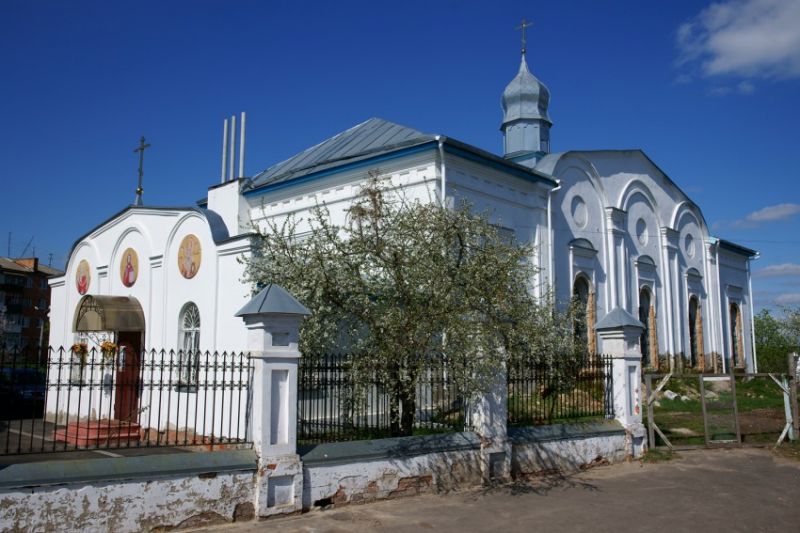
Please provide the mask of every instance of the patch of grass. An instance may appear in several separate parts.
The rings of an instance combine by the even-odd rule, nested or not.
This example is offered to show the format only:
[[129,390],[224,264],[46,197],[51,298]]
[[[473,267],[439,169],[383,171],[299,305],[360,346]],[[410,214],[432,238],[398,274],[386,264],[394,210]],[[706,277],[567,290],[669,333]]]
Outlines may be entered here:
[[784,398],[783,391],[768,377],[766,378],[752,378],[754,379],[740,378],[736,378],[737,398],[738,407],[740,412],[758,409],[776,409],[783,410],[784,406]]
[[774,453],[782,457],[796,461],[800,461],[800,441],[790,442],[785,441],[779,448],[774,449]]
[[698,413],[702,411],[702,408],[699,400],[682,401],[679,397],[672,400],[665,398],[658,400],[660,405],[658,407],[654,407],[655,411],[668,412],[687,412]]
[[668,461],[679,458],[680,457],[677,452],[672,451],[668,450],[663,450],[649,449],[644,455],[639,458],[642,463],[656,463]]

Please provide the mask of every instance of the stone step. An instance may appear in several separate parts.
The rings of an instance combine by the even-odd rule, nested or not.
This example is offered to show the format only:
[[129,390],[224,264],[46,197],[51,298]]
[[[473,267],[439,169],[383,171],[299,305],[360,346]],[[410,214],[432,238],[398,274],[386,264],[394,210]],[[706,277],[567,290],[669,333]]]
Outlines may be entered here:
[[60,442],[64,442],[78,446],[96,446],[105,443],[115,443],[137,441],[141,439],[141,426],[137,423],[114,420],[95,420],[91,421],[82,421],[70,423],[66,427],[57,429],[54,433],[53,439]]

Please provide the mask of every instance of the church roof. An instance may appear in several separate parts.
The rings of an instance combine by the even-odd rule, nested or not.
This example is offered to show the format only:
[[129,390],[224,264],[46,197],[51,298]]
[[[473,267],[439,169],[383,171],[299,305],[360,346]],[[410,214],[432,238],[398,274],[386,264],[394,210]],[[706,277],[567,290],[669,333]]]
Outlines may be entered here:
[[529,71],[524,54],[521,60],[519,71],[516,76],[507,86],[503,93],[501,102],[504,113],[503,124],[525,119],[536,120],[543,120],[552,124],[547,112],[549,104],[550,94],[548,88]]
[[760,255],[757,251],[730,241],[722,239],[719,239],[719,247],[725,250],[749,257],[757,257]]
[[284,161],[273,166],[254,176],[245,190],[283,182],[347,162],[351,162],[398,149],[434,140],[435,136],[423,133],[414,129],[377,118],[370,119],[332,137]]
[[[552,187],[558,185],[552,176],[519,164],[458,140],[441,135],[429,134],[379,118],[371,118],[255,175],[242,189],[243,194],[263,192],[275,186],[299,182],[301,178],[308,179],[328,173],[336,172],[346,165],[365,164],[376,158],[407,150],[434,148],[437,142],[443,143],[445,151],[501,169],[525,180],[547,184]],[[202,199],[197,204],[206,206],[207,200]]]
[[144,212],[153,211],[193,211],[201,215],[208,223],[212,238],[215,244],[221,244],[228,241],[253,236],[249,233],[230,236],[227,227],[219,214],[212,210],[195,206],[180,207],[166,206],[143,206],[129,205],[105,220],[77,239],[73,244],[67,256],[69,262],[77,246],[85,239],[110,222],[120,217],[124,214],[130,211]]

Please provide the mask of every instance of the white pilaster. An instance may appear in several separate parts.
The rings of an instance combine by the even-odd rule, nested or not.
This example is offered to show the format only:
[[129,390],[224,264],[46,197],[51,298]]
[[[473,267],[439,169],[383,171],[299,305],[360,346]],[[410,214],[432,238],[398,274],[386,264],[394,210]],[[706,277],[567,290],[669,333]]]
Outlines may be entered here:
[[[259,460],[254,506],[259,517],[296,512],[302,509],[303,474],[301,461],[296,449],[297,399],[298,365],[301,355],[298,348],[300,324],[307,311],[289,295],[277,286],[270,286],[257,296],[236,315],[243,318],[248,332],[247,337],[248,347],[254,367],[252,402],[251,435]],[[280,293],[277,300],[269,300],[267,295],[270,289]],[[295,304],[302,311],[296,312],[288,309]]]
[[506,372],[503,368],[496,376],[495,382],[489,391],[481,395],[473,405],[471,420],[474,432],[480,436],[481,444],[481,469],[484,482],[499,481],[507,481],[511,479],[511,463],[512,447],[507,435],[507,400],[508,392],[507,387]]
[[628,312],[620,308],[616,308],[599,322],[596,328],[599,342],[598,352],[612,356],[613,388],[612,394],[615,417],[627,431],[629,442],[629,453],[635,457],[643,453],[645,445],[645,428],[642,422],[641,391],[641,355],[639,345],[640,336],[644,328],[640,322]]

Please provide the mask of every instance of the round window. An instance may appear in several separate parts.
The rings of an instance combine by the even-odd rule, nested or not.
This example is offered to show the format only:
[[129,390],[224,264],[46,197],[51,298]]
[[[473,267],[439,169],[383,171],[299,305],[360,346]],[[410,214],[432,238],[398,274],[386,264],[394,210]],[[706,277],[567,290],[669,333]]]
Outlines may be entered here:
[[687,234],[684,241],[684,246],[686,253],[690,258],[695,256],[695,244],[694,239],[691,234]]
[[586,227],[588,220],[586,204],[580,196],[575,196],[572,201],[571,206],[571,212],[573,220],[578,227],[582,228]]
[[636,224],[636,237],[638,241],[641,245],[646,245],[648,241],[647,224],[643,218],[639,218]]

